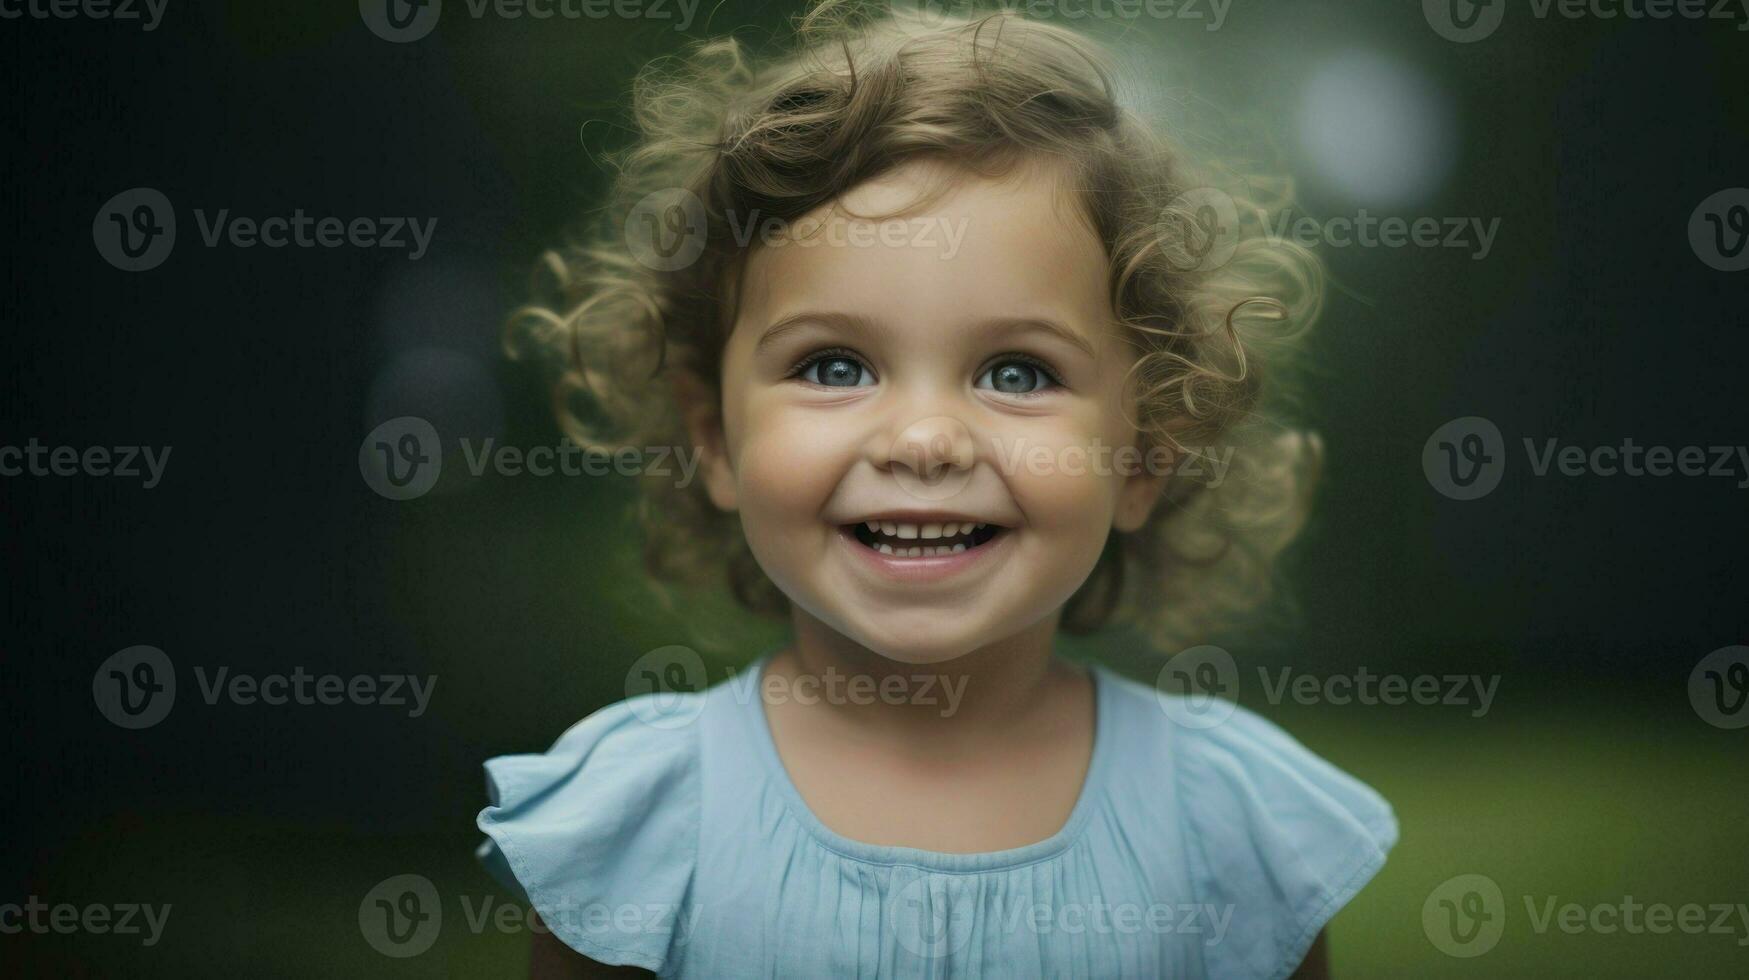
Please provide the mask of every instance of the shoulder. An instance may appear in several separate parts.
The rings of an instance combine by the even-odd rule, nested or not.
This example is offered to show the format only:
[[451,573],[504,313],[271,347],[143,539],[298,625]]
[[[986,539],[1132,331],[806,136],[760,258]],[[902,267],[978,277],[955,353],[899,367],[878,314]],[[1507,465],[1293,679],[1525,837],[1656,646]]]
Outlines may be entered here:
[[476,822],[486,837],[476,854],[503,884],[525,897],[556,936],[581,953],[603,963],[658,970],[666,958],[674,923],[691,883],[699,821],[698,725],[692,724],[706,694],[667,694],[638,696],[603,708],[568,728],[546,752],[499,756],[485,762],[488,802]]
[[1128,755],[1124,768],[1166,770],[1171,777],[1134,789],[1154,819],[1169,821],[1177,829],[1178,855],[1193,895],[1215,917],[1230,916],[1224,936],[1207,951],[1213,976],[1286,977],[1296,968],[1325,924],[1379,872],[1399,833],[1391,805],[1369,786],[1321,758],[1275,724],[1230,701],[1177,696],[1134,681],[1116,677],[1114,704],[1126,723],[1119,743]]

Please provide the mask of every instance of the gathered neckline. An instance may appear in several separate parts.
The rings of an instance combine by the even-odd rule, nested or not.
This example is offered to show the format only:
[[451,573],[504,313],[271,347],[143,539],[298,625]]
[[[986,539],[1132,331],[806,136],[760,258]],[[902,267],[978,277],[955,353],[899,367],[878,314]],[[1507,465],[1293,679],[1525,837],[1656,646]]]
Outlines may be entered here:
[[1064,825],[1047,838],[1018,847],[986,852],[942,852],[901,846],[875,844],[846,837],[825,825],[807,804],[781,760],[759,690],[772,653],[768,651],[738,675],[732,683],[753,685],[752,690],[741,692],[734,700],[745,707],[751,735],[772,784],[777,788],[792,816],[820,845],[848,859],[869,864],[907,866],[952,873],[981,872],[1010,869],[1047,860],[1069,849],[1081,836],[1084,828],[1104,797],[1105,772],[1112,749],[1115,681],[1098,664],[1085,664],[1094,688],[1094,740],[1090,758],[1078,797]]

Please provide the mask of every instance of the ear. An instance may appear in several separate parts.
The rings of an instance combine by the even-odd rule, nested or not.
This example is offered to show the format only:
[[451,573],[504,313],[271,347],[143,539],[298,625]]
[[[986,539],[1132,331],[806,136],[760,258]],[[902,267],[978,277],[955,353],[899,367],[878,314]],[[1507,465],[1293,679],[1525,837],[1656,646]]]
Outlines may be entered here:
[[1139,440],[1136,445],[1141,460],[1132,472],[1123,474],[1113,521],[1114,528],[1121,532],[1132,532],[1143,526],[1162,497],[1176,460],[1176,455],[1168,447]]
[[727,451],[720,395],[716,387],[685,368],[676,368],[671,379],[673,393],[690,442],[699,455],[699,471],[703,476],[707,492],[713,504],[723,511],[734,511],[739,506],[732,464]]

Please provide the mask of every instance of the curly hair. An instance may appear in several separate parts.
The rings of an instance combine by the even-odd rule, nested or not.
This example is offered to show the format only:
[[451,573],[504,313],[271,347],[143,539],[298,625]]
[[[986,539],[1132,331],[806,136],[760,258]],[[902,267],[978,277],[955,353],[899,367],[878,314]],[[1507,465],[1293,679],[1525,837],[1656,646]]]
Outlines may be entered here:
[[[1277,557],[1304,524],[1321,452],[1316,436],[1279,427],[1264,410],[1266,373],[1273,398],[1281,361],[1322,306],[1322,268],[1305,248],[1260,234],[1248,182],[1199,180],[1172,144],[1119,104],[1112,70],[1099,46],[1075,32],[1001,11],[978,16],[934,17],[854,0],[821,0],[798,21],[793,49],[759,66],[733,38],[698,43],[683,56],[651,63],[637,78],[632,96],[639,139],[619,155],[611,199],[589,240],[543,256],[554,281],[551,297],[515,311],[505,333],[511,356],[538,355],[555,370],[555,409],[567,437],[591,449],[684,444],[685,430],[667,373],[685,370],[720,396],[720,359],[730,323],[723,308],[751,247],[730,232],[736,212],[792,221],[902,162],[926,156],[949,159],[977,173],[996,176],[1041,155],[1067,165],[1080,206],[1108,254],[1112,308],[1136,354],[1128,378],[1139,443],[1194,458],[1212,450],[1231,459],[1225,481],[1174,474],[1145,526],[1128,533],[1113,530],[1097,566],[1062,611],[1062,629],[1086,634],[1121,616],[1163,647],[1196,641],[1271,595]],[[644,477],[639,500],[647,569],[658,582],[707,585],[725,572],[735,598],[755,612],[784,616],[789,602],[756,565],[735,515],[716,510],[701,487]],[[677,257],[649,254],[632,225],[659,218],[686,222],[691,251]]]

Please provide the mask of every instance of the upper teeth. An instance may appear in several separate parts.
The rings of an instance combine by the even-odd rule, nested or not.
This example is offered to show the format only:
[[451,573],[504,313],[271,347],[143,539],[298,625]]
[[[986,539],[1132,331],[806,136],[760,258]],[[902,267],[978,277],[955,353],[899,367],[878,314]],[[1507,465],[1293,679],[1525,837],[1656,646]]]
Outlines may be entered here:
[[988,526],[984,523],[964,522],[953,522],[918,524],[883,521],[868,521],[864,523],[869,531],[905,539],[935,539],[954,536],[980,530]]

